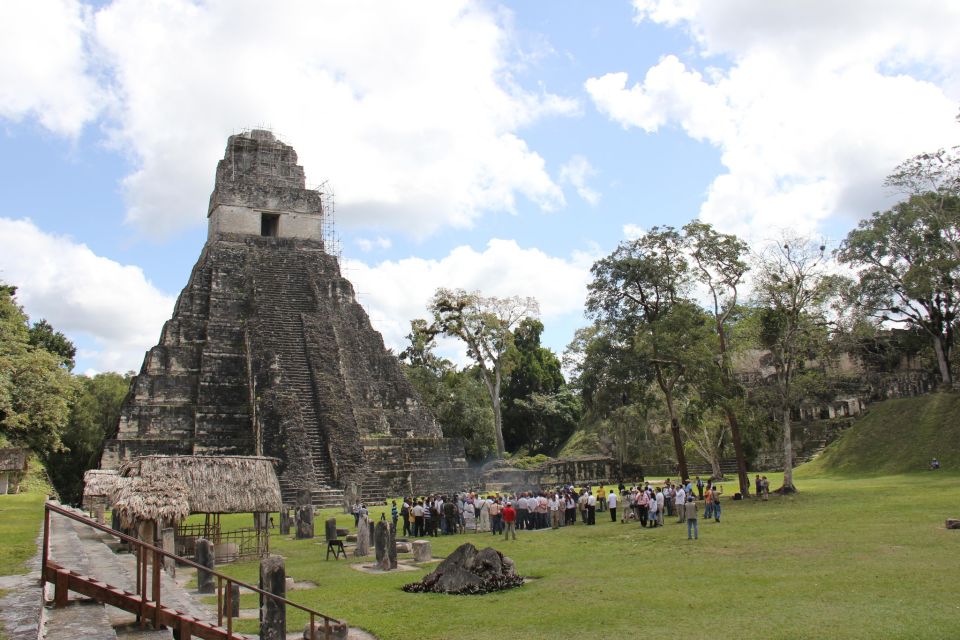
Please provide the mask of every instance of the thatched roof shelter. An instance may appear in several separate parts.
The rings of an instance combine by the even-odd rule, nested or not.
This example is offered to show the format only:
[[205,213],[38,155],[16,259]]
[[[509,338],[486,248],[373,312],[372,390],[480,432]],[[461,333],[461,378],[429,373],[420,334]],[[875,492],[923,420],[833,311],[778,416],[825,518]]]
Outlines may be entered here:
[[119,515],[123,527],[129,528],[140,522],[154,521],[162,525],[170,525],[178,523],[187,517],[190,511],[186,496],[186,487],[176,480],[138,477],[124,479],[125,481],[116,483],[113,499],[113,511]]
[[27,467],[28,453],[28,449],[22,448],[2,448],[0,451],[0,472],[19,472],[26,471]]
[[86,505],[95,501],[109,502],[113,493],[119,474],[114,470],[90,469],[84,473],[84,480],[83,503]]
[[119,471],[121,477],[134,478],[139,477],[159,483],[177,482],[185,488],[185,498],[188,504],[190,513],[238,513],[279,511],[282,503],[279,483],[274,468],[275,458],[244,456],[164,456],[156,455],[136,458],[122,464]]

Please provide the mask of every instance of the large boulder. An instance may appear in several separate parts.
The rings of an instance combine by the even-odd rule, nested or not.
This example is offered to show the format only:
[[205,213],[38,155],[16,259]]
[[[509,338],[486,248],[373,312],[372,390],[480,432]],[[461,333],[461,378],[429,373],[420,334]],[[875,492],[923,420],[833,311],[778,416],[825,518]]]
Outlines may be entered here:
[[419,582],[404,585],[403,590],[410,592],[427,592],[457,594],[478,594],[521,586],[524,578],[517,575],[513,561],[503,555],[498,551],[489,547],[478,551],[470,542],[460,546],[438,565],[436,569]]

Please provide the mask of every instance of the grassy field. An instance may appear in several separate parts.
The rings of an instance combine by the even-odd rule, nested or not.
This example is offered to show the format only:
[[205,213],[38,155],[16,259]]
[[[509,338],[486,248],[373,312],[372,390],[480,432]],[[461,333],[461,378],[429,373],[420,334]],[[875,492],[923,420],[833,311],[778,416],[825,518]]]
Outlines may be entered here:
[[[699,541],[686,540],[686,526],[670,523],[656,531],[612,522],[601,512],[594,528],[580,525],[555,531],[520,532],[515,543],[485,533],[433,538],[434,555],[442,558],[463,542],[494,546],[514,559],[520,573],[533,579],[521,588],[480,597],[404,593],[399,587],[424,576],[435,564],[415,571],[373,575],[354,570],[352,564],[372,562],[372,558],[325,562],[325,543],[273,536],[273,551],[286,557],[287,576],[315,583],[318,587],[289,593],[291,599],[370,631],[383,640],[525,638],[688,638],[775,639],[960,638],[960,599],[956,598],[955,567],[960,565],[960,531],[945,531],[944,519],[960,515],[960,459],[960,398],[954,394],[880,403],[817,460],[796,470],[797,495],[733,503],[727,488],[722,523],[701,521]],[[24,562],[33,555],[46,487],[36,475],[26,495],[0,497],[0,574],[25,572]],[[218,566],[223,572],[256,584],[257,562]],[[324,518],[336,514],[341,525],[352,527],[352,516],[327,511],[317,515],[319,532]],[[224,517],[224,527],[251,526],[250,515]],[[942,472],[920,471],[934,454],[945,463]],[[289,611],[289,631],[301,631],[306,619]],[[255,608],[257,598],[244,595],[243,608]],[[255,622],[243,621],[240,630],[256,632]],[[772,488],[780,485],[779,474],[769,474]]]
[[29,573],[25,563],[37,553],[36,541],[43,518],[43,505],[50,488],[36,461],[31,460],[31,469],[21,486],[21,494],[0,496],[0,575],[12,575]]
[[[317,583],[318,588],[293,592],[290,598],[368,630],[384,639],[435,638],[480,639],[516,635],[526,638],[677,638],[939,638],[960,636],[960,602],[956,599],[953,568],[960,562],[960,532],[944,530],[944,518],[960,514],[960,475],[944,473],[861,478],[816,477],[802,469],[797,475],[799,495],[744,502],[725,501],[722,523],[702,522],[699,541],[687,541],[685,526],[672,523],[656,531],[610,522],[607,514],[599,514],[597,527],[576,526],[555,531],[519,533],[520,540],[507,542],[486,533],[433,538],[434,555],[442,557],[464,542],[494,546],[514,559],[520,572],[535,579],[521,588],[497,594],[468,597],[402,593],[400,585],[421,578],[428,570],[371,576],[350,568],[351,561],[324,561],[324,543],[274,538],[274,551],[285,556],[288,576]],[[256,562],[222,567],[225,573],[256,583]],[[302,629],[303,618],[291,614],[289,630]],[[245,596],[243,607],[256,607],[255,598]],[[352,524],[352,517],[340,515],[342,524]],[[773,487],[781,478],[771,477]]]

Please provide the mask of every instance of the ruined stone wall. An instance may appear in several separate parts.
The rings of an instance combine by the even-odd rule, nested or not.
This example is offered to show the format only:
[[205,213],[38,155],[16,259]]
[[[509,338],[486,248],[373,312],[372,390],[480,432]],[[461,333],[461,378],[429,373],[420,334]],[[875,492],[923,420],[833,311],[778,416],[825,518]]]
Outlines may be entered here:
[[416,495],[443,494],[449,495],[475,485],[478,480],[468,465],[464,455],[464,443],[458,439],[430,438],[397,438],[382,437],[363,439],[364,454],[372,473],[363,484],[363,500],[376,503],[386,498]]

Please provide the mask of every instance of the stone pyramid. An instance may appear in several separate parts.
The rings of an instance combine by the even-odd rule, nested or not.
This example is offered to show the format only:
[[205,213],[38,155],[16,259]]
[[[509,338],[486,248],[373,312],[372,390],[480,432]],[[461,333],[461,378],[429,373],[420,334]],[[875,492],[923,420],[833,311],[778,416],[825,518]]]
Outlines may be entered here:
[[326,251],[323,234],[327,200],[320,191],[308,189],[295,150],[261,129],[230,136],[224,157],[218,164],[208,211],[208,239],[157,345],[149,351],[125,401],[115,439],[108,440],[100,466],[111,469],[130,457],[154,454],[276,456],[285,503],[308,493],[319,507],[341,503],[345,490],[371,503],[403,494],[458,490],[466,480],[463,442],[443,438],[441,429],[404,376],[396,358],[386,348],[356,299],[352,285],[341,275],[337,258]]

